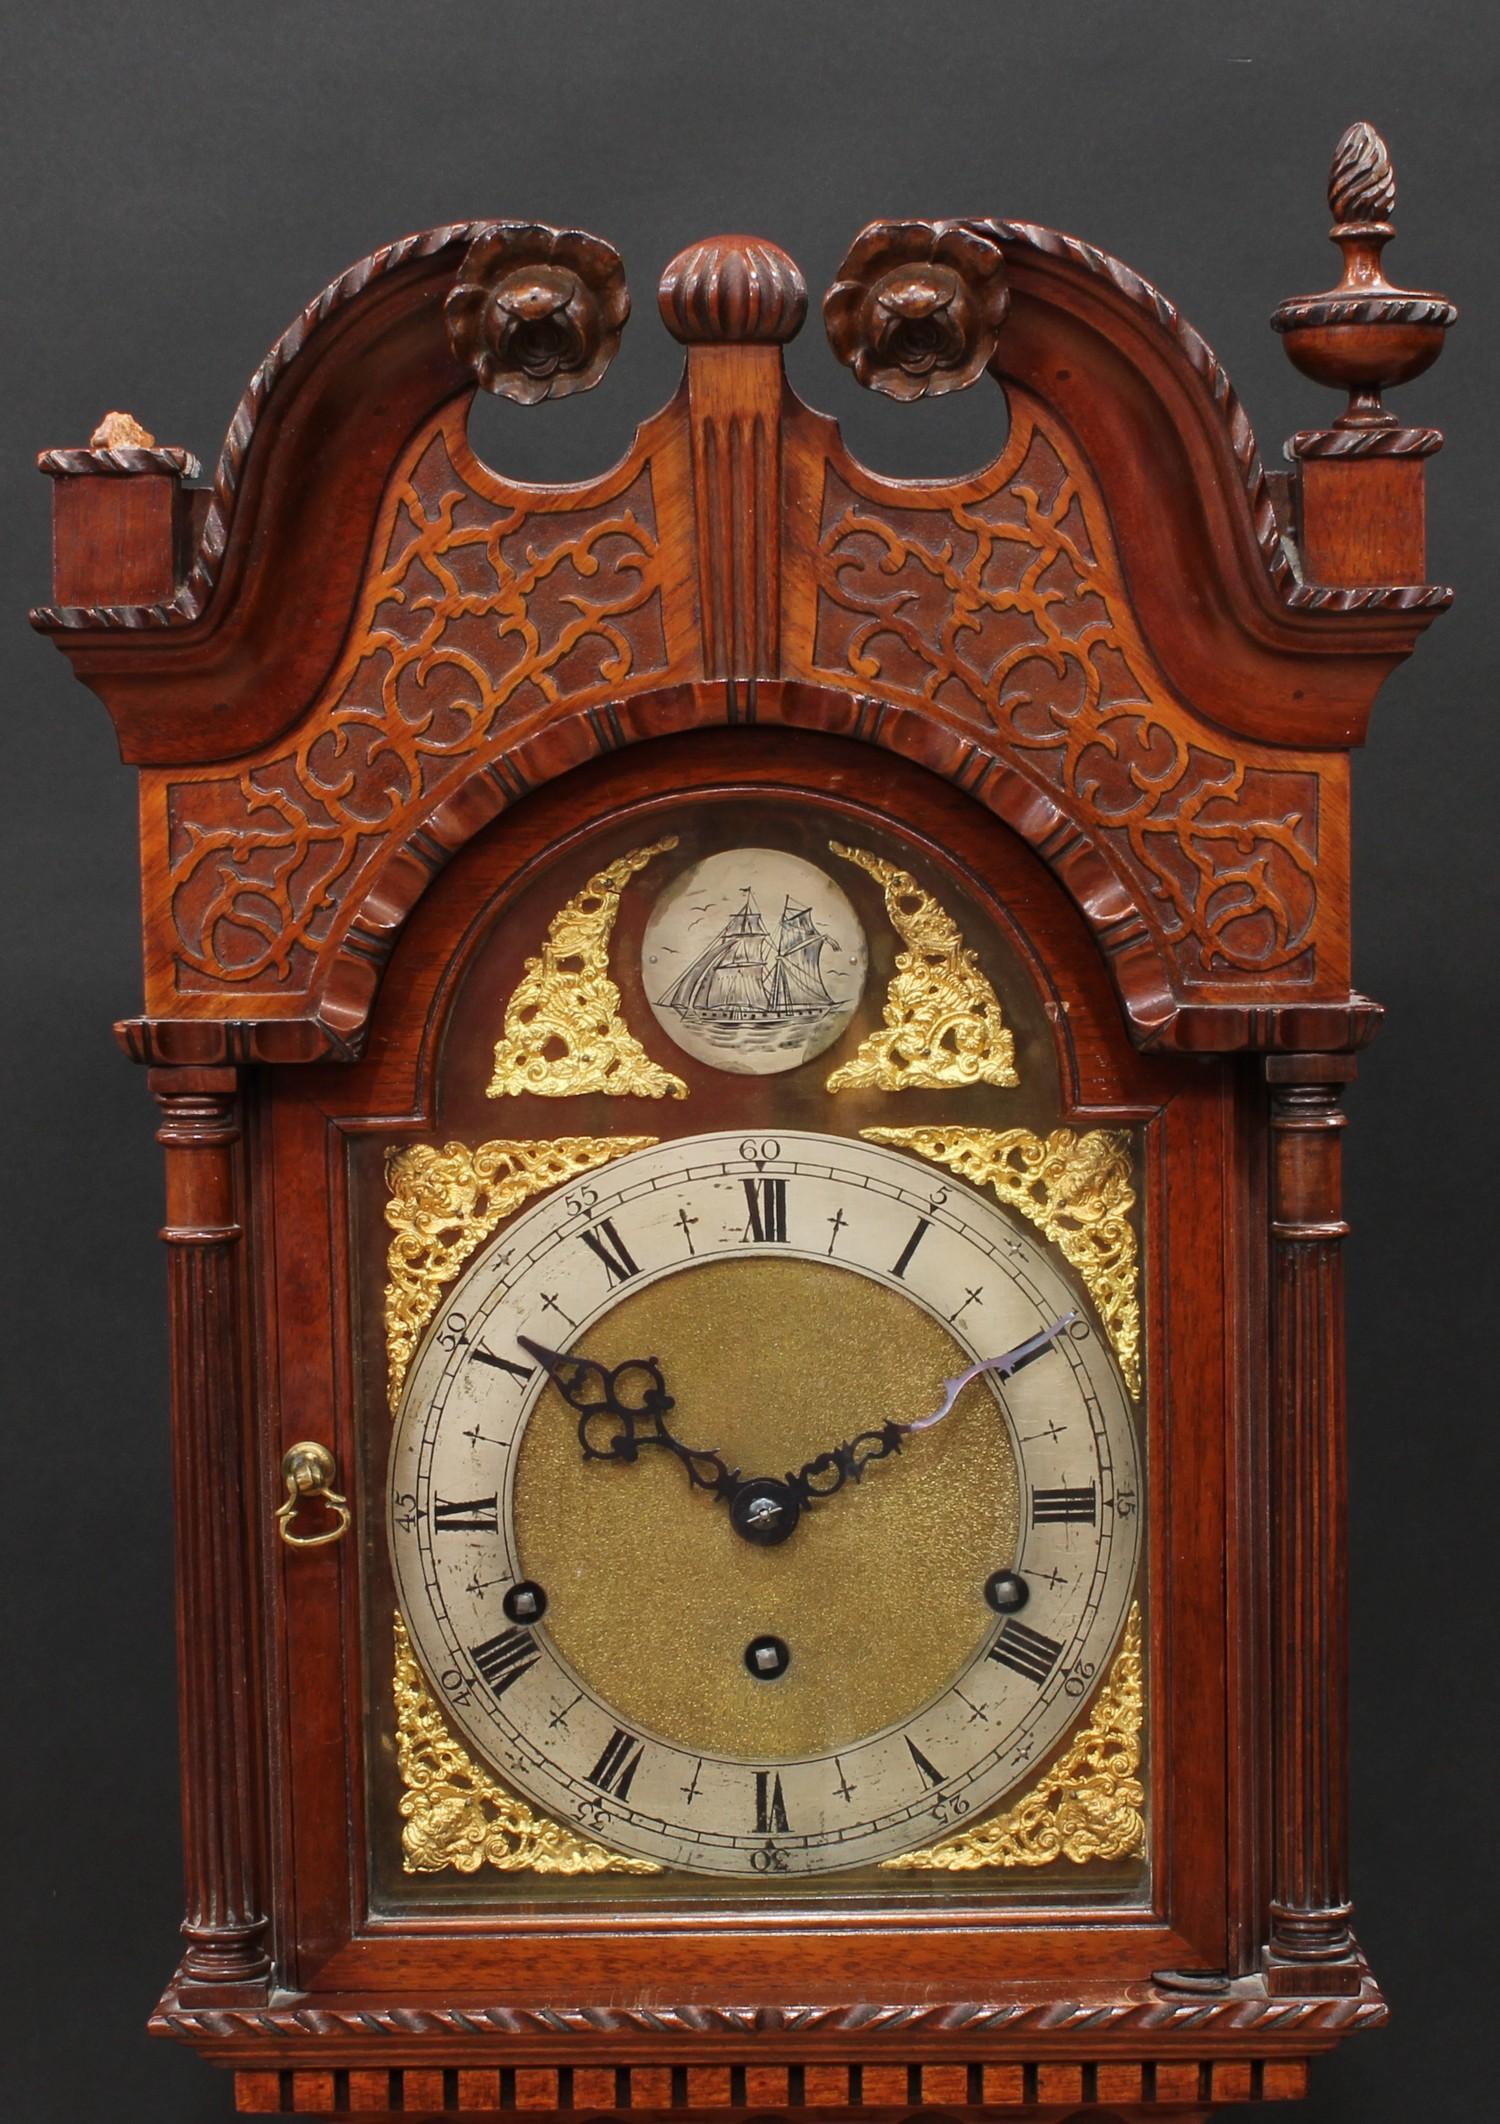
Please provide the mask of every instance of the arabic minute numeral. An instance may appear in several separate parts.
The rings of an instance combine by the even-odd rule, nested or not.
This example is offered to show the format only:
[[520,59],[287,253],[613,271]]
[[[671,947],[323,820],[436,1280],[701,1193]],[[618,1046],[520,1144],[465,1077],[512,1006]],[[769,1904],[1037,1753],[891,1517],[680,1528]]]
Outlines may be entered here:
[[960,1819],[970,1811],[971,1801],[960,1793],[935,1798],[930,1812],[932,1820],[939,1827],[947,1826],[950,1822]]
[[564,1196],[564,1204],[571,1217],[585,1217],[597,1206],[599,1199],[598,1189],[586,1186],[570,1192]]
[[1063,1685],[1065,1692],[1070,1698],[1077,1699],[1082,1697],[1097,1670],[1096,1663],[1092,1661],[1079,1660],[1066,1674]]
[[1117,1491],[1112,1504],[1118,1519],[1128,1519],[1134,1514],[1136,1507],[1136,1493],[1133,1488],[1127,1487]]
[[450,1351],[456,1350],[468,1342],[468,1320],[465,1314],[457,1311],[449,1313],[436,1338],[438,1345]]

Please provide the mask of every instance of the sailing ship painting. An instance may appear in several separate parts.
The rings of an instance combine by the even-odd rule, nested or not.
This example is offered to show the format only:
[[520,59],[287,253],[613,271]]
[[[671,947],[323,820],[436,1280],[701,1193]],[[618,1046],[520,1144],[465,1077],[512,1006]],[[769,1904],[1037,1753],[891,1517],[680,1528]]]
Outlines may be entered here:
[[667,887],[648,921],[643,947],[646,994],[659,1021],[685,1050],[732,1072],[765,1073],[786,1070],[819,1053],[841,1034],[859,1000],[865,973],[865,942],[858,918],[838,885],[817,867],[782,851],[743,848],[708,858]]

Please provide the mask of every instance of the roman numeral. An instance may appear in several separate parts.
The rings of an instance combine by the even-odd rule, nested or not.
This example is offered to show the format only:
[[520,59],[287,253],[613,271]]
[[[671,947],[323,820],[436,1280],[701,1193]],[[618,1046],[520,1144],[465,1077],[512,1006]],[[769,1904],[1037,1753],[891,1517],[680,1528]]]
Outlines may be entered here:
[[640,1272],[611,1219],[605,1218],[593,1227],[585,1228],[580,1234],[585,1244],[594,1252],[605,1268],[610,1286],[627,1281]]
[[475,1348],[470,1352],[473,1360],[504,1371],[524,1384],[533,1378],[536,1367],[524,1365],[516,1361],[481,1348]]
[[1061,1654],[1062,1646],[1044,1635],[1011,1618],[1004,1625],[988,1657],[1004,1665],[1040,1686],[1046,1681]]
[[905,1272],[926,1233],[930,1228],[930,1219],[920,1217],[894,1265],[891,1272],[895,1277],[904,1279]]
[[1032,1525],[1063,1523],[1078,1523],[1095,1524],[1097,1517],[1096,1486],[1092,1482],[1084,1488],[1035,1489],[1032,1494]]
[[498,1495],[462,1501],[435,1500],[432,1509],[433,1531],[452,1530],[498,1532]]
[[513,1627],[485,1643],[471,1648],[471,1656],[480,1673],[498,1699],[535,1664],[540,1655],[533,1631],[520,1627]]
[[742,1182],[746,1195],[748,1218],[745,1237],[756,1242],[784,1242],[787,1235],[787,1181],[779,1177],[755,1180],[745,1177]]
[[758,1770],[756,1774],[756,1833],[789,1832],[790,1826],[784,1800],[780,1775]]
[[621,1729],[615,1729],[593,1768],[588,1774],[588,1781],[600,1790],[622,1801],[626,1800],[644,1751],[644,1744],[637,1741],[633,1735]]
[[943,1782],[943,1775],[917,1747],[908,1736],[906,1744],[914,1765],[929,1785],[936,1787]]

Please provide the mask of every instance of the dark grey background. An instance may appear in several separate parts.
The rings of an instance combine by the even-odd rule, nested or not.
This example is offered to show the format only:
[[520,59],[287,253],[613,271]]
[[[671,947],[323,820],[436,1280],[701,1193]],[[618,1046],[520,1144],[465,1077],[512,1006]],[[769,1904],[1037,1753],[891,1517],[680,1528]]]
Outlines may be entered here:
[[[1456,297],[1464,313],[1442,365],[1398,401],[1450,437],[1430,476],[1432,574],[1461,584],[1460,603],[1385,690],[1356,779],[1357,979],[1391,1009],[1354,1100],[1349,1155],[1355,1609],[1355,1877],[1361,1933],[1397,2016],[1319,2067],[1306,2117],[1372,2124],[1479,2117],[1483,1960],[1494,1925],[1494,1381],[1480,1348],[1494,1324],[1494,507],[1495,12],[1482,0],[1186,5],[1186,0],[745,4],[340,0],[224,6],[37,3],[3,10],[6,365],[0,403],[4,555],[7,1058],[4,1240],[15,1382],[4,1418],[7,1683],[2,1875],[10,1888],[6,2117],[176,2124],[229,2116],[228,2084],[141,2029],[174,1956],[178,1901],[169,1501],[158,1160],[144,1084],[111,1044],[110,1021],[139,1007],[133,792],[103,711],[21,616],[48,591],[48,491],[30,465],[38,447],[77,443],[116,405],[211,463],[247,372],[301,305],[349,262],[403,232],[466,215],[530,216],[597,229],[622,250],[637,302],[621,359],[600,392],[532,413],[487,407],[480,440],[522,476],[576,476],[609,463],[671,386],[678,362],[651,300],[660,267],[688,239],[730,228],[766,233],[798,257],[817,301],[853,232],[877,215],[992,213],[1046,221],[1119,253],[1164,288],[1226,359],[1272,462],[1286,433],[1332,417],[1334,399],[1293,375],[1264,320],[1276,301],[1333,277],[1322,188],[1332,143],[1355,116],[1387,131],[1401,185],[1393,274]],[[987,393],[910,409],[874,401],[837,370],[814,321],[789,356],[802,393],[841,415],[854,448],[891,472],[955,471],[989,456]]]

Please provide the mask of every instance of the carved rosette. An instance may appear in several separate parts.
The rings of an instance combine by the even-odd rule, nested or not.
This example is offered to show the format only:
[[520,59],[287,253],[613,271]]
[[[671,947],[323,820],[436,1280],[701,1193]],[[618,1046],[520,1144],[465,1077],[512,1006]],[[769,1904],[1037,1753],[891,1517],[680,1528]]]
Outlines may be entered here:
[[947,1167],[978,1188],[990,1188],[1001,1202],[1021,1213],[1053,1243],[1082,1278],[1106,1331],[1131,1394],[1138,1397],[1141,1386],[1141,1324],[1137,1240],[1131,1217],[1137,1199],[1131,1182],[1129,1139],[1123,1131],[1053,1129],[1045,1139],[1021,1128],[1000,1132],[968,1127],[875,1127],[860,1131],[867,1140],[889,1143]]
[[631,307],[620,256],[608,243],[586,232],[509,222],[497,224],[472,242],[445,306],[450,342],[457,359],[473,369],[481,387],[525,405],[589,389],[599,381],[615,355]]
[[906,221],[871,224],[856,238],[824,303],[825,324],[833,351],[865,386],[903,400],[967,388],[990,361],[1010,300],[1000,246],[959,222]]
[[1087,1722],[1068,1747],[1018,1803],[985,1821],[930,1846],[882,1861],[884,1869],[970,1871],[988,1868],[1041,1867],[1064,1857],[1079,1864],[1092,1860],[1120,1860],[1145,1849],[1144,1787],[1139,1775],[1143,1710],[1142,1620],[1139,1604],[1132,1604],[1118,1653],[1092,1705]]
[[830,841],[832,853],[866,871],[882,888],[889,920],[906,948],[899,953],[884,1005],[882,1027],[868,1034],[851,1060],[830,1074],[827,1090],[957,1088],[983,1083],[1004,1087],[1017,1086],[1013,1036],[1005,1026],[998,997],[952,917],[907,872],[866,851]]
[[401,1801],[403,1866],[408,1873],[475,1872],[485,1865],[498,1870],[575,1875],[605,1873],[653,1874],[661,1870],[656,1863],[619,1854],[572,1831],[513,1794],[478,1765],[453,1735],[416,1662],[402,1616],[395,1616],[394,1694],[398,1769],[404,1789]]
[[390,1194],[385,1213],[393,1234],[388,1251],[385,1303],[389,1403],[395,1410],[414,1350],[446,1284],[496,1226],[533,1196],[631,1151],[652,1147],[657,1139],[647,1135],[531,1142],[490,1142],[471,1148],[459,1142],[411,1145],[389,1153],[386,1171]]

